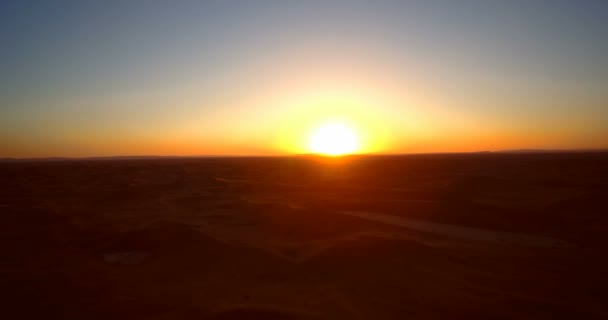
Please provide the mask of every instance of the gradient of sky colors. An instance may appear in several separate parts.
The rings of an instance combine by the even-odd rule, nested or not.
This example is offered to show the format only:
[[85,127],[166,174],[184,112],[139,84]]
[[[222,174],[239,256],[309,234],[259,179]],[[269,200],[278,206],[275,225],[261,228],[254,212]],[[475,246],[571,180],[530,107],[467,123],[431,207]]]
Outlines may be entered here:
[[1,1],[0,12],[0,157],[151,155],[264,154],[301,153],[310,128],[323,119],[345,118],[360,130],[367,152],[429,152],[540,148],[608,148],[608,1],[356,1],[286,1],[126,1]]

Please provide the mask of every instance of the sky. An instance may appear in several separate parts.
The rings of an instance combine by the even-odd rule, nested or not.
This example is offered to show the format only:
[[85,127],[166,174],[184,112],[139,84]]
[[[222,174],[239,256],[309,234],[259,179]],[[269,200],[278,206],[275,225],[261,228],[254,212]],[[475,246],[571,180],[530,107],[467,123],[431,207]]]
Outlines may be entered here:
[[59,1],[0,1],[0,157],[74,157],[132,155],[267,155],[307,153],[306,140],[320,123],[340,120],[356,130],[364,153],[460,152],[511,149],[573,149],[608,148],[608,1],[492,1],[391,1],[287,0],[265,1]]

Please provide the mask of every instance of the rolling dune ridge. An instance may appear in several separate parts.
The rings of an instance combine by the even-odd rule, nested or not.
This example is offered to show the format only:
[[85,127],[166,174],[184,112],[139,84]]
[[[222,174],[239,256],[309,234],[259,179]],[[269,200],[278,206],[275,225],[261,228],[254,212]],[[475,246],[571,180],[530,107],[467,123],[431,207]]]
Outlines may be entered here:
[[450,155],[354,157],[320,159],[311,157],[46,161],[0,163],[3,180],[0,202],[1,297],[7,318],[85,319],[352,319],[511,318],[534,319],[606,318],[608,311],[601,296],[606,284],[605,234],[607,227],[605,195],[608,188],[608,156],[604,154],[536,154],[532,155],[466,154]]

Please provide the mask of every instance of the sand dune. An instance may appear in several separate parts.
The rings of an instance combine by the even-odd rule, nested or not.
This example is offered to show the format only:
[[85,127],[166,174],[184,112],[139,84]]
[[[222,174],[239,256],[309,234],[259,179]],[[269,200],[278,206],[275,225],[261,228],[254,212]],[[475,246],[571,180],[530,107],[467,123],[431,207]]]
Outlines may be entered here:
[[523,234],[495,231],[484,229],[458,226],[417,220],[377,213],[369,212],[340,211],[340,213],[380,222],[406,228],[440,235],[482,241],[486,241],[512,245],[514,244],[554,248],[562,246],[571,246],[567,242],[553,238]]
[[[376,157],[350,159],[339,172],[329,174],[323,164],[306,158],[288,159],[187,159],[5,163],[0,168],[4,181],[0,195],[0,249],[4,256],[0,265],[3,311],[8,318],[85,319],[418,319],[453,318],[602,319],[608,316],[600,291],[606,286],[604,197],[606,158],[595,159],[593,168],[587,155],[564,162],[559,158],[523,155],[541,163],[531,167],[529,158],[477,158],[462,156],[456,159],[448,157]],[[506,165],[511,169],[507,178],[499,168]]]

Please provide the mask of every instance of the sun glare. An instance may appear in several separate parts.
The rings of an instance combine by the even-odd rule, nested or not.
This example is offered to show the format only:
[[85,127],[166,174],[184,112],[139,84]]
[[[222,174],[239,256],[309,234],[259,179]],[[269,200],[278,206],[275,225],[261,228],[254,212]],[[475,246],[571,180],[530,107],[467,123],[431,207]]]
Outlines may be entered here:
[[312,152],[324,155],[333,156],[338,156],[352,153],[359,150],[359,139],[356,133],[352,128],[345,124],[340,122],[330,122],[320,126],[313,131],[310,137],[309,144],[309,148]]

